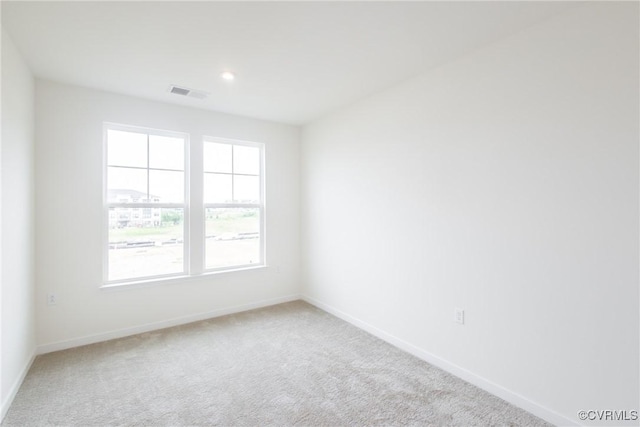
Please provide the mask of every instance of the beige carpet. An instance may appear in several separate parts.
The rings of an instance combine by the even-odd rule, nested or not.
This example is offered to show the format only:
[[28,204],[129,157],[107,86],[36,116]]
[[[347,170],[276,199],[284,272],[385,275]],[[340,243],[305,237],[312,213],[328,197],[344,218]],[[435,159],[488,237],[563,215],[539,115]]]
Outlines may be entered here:
[[72,426],[134,425],[139,426],[293,426],[547,426],[545,422],[354,327],[349,324],[303,302],[294,302],[40,356],[36,360],[3,423],[7,426],[61,425]]

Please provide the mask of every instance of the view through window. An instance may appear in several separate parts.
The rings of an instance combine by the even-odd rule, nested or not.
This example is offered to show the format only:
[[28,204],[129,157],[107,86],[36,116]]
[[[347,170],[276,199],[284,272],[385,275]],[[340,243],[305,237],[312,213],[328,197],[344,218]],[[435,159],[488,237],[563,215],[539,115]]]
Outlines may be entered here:
[[147,132],[129,129],[125,130],[112,127],[107,130],[107,169],[106,173],[108,217],[108,282],[166,275],[185,274],[186,269],[185,243],[185,161],[186,135]]
[[[193,153],[192,161],[202,161],[204,174],[198,177],[190,175],[188,156],[189,152],[189,135],[175,132],[158,131],[119,125],[107,124],[105,128],[106,159],[105,204],[107,215],[106,269],[105,282],[119,283],[167,277],[198,274],[264,264],[264,199],[263,167],[264,149],[263,144],[210,138],[203,139],[201,153]],[[191,228],[190,213],[202,209],[204,224]],[[202,203],[195,207],[187,195],[196,191],[203,195]],[[189,255],[199,246],[204,259],[189,259]]]
[[222,142],[214,139],[204,140],[204,189],[206,246],[205,247],[205,269],[213,269],[262,263],[262,211],[262,150],[259,144],[242,144]]

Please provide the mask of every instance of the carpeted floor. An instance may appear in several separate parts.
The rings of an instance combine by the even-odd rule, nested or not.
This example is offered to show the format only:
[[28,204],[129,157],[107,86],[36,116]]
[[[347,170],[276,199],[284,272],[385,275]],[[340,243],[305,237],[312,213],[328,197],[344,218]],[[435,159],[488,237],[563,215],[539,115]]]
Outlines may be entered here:
[[294,302],[45,355],[37,358],[2,425],[9,426],[61,425],[74,426],[134,425],[139,426],[366,426],[548,426],[545,422],[354,327],[349,324],[303,302]]

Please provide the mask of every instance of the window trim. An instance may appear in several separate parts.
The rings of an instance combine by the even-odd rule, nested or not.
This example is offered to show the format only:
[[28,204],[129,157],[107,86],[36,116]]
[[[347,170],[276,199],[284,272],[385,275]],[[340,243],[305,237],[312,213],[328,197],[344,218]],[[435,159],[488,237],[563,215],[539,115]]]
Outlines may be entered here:
[[[191,275],[190,268],[190,185],[190,137],[188,133],[108,122],[103,122],[103,157],[102,161],[103,169],[102,180],[103,224],[102,245],[103,249],[102,268],[102,287],[117,286],[138,283],[158,281],[181,277],[187,277]],[[183,170],[184,192],[184,198],[182,203],[108,203],[108,130],[122,131],[147,135],[147,171],[154,168],[149,167],[148,141],[149,135],[166,136],[184,139],[184,166]],[[183,209],[183,267],[181,272],[146,276],[124,278],[126,279],[109,280],[109,208],[174,208]],[[149,186],[149,182],[147,182],[147,193]]]
[[[214,143],[258,148],[260,153],[259,164],[259,203],[208,203],[204,202],[205,198],[204,191],[204,182],[202,186],[202,213],[203,217],[202,232],[202,274],[227,272],[235,270],[242,270],[262,267],[266,267],[266,238],[265,229],[266,219],[265,214],[266,210],[265,195],[266,191],[265,186],[265,143],[216,137],[204,135],[202,138],[202,153],[204,153],[204,145],[207,143]],[[260,255],[260,259],[258,263],[254,263],[221,267],[207,268],[206,259],[206,210],[210,208],[257,208],[259,212],[259,218],[260,242],[259,247]],[[232,169],[229,175],[250,176],[255,175],[243,174],[235,174],[233,170],[233,156],[232,159]],[[203,156],[202,178],[203,182],[205,174],[210,173],[204,170],[204,154]]]

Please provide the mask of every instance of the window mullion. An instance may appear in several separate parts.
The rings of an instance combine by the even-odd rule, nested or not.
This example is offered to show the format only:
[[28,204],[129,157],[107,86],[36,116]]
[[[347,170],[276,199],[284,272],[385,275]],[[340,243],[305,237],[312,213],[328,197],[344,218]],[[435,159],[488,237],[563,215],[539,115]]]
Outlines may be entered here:
[[198,275],[202,273],[203,269],[204,250],[203,211],[203,184],[204,178],[203,173],[202,146],[201,138],[196,138],[191,134],[188,147],[188,151],[185,155],[186,162],[185,167],[188,171],[188,186],[185,191],[188,198],[189,222],[187,234],[189,237],[189,247],[184,249],[189,251],[188,258],[189,262],[188,266],[190,275]]
[[147,142],[147,193],[147,200],[150,200],[150,148],[150,140],[148,132],[146,136]]
[[234,201],[236,200],[235,193],[235,181],[234,176],[235,172],[234,165],[234,159],[235,149],[234,145],[231,145],[231,190],[232,200]]

